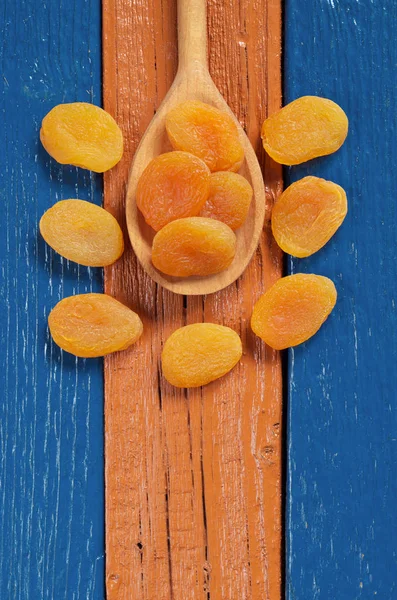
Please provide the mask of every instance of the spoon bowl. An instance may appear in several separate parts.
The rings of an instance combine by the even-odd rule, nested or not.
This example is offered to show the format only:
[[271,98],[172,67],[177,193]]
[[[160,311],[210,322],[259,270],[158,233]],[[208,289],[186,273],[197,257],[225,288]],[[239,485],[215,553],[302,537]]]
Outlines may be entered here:
[[[213,82],[207,67],[206,0],[178,0],[178,35],[179,65],[177,74],[169,91],[151,122],[142,139],[132,162],[127,189],[126,212],[128,233],[134,250],[142,266],[154,281],[175,293],[190,295],[208,294],[221,290],[235,281],[244,271],[257,247],[263,227],[265,212],[265,196],[264,185],[260,167],[253,149],[239,122],[230,109]],[[140,176],[151,160],[160,154],[172,150],[165,128],[165,119],[168,112],[177,105],[187,100],[199,100],[215,107],[231,116],[237,125],[240,141],[244,149],[245,158],[239,172],[247,179],[253,188],[253,196],[248,215],[243,225],[235,231],[237,242],[235,258],[230,266],[224,271],[210,276],[181,278],[167,276],[156,269],[151,262],[151,247],[155,232],[146,223],[136,204],[136,189]]]

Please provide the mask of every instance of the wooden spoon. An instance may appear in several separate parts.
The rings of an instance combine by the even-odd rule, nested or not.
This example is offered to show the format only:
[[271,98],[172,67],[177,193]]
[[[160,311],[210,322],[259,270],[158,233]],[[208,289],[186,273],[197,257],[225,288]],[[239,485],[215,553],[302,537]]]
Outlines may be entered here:
[[[126,210],[128,233],[134,250],[142,266],[155,282],[176,293],[190,295],[208,294],[221,290],[236,280],[244,271],[257,247],[263,226],[265,211],[265,194],[262,174],[254,150],[240,124],[220,94],[210,76],[207,65],[207,39],[206,0],[178,0],[178,41],[179,63],[177,74],[169,91],[145,133],[136,152],[130,171],[127,192]],[[254,193],[248,216],[244,224],[236,231],[237,247],[234,260],[228,269],[215,275],[203,277],[175,278],[161,273],[151,263],[151,246],[155,232],[146,224],[142,215],[137,208],[135,198],[138,181],[144,169],[153,158],[160,154],[171,150],[165,128],[165,117],[170,110],[185,100],[199,100],[212,105],[232,116],[238,128],[240,140],[245,151],[245,159],[239,172],[251,183]]]

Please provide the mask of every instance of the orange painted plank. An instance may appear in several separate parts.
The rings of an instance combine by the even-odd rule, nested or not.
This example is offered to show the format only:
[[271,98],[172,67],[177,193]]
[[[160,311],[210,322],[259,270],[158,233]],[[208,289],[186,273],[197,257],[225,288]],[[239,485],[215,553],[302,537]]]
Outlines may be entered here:
[[[184,298],[156,287],[137,263],[128,243],[123,259],[105,271],[105,290],[141,314],[145,329],[142,339],[129,351],[110,356],[105,360],[106,512],[107,591],[109,600],[205,600],[210,592],[211,600],[279,600],[281,583],[281,366],[279,354],[264,346],[250,331],[249,321],[255,299],[281,274],[282,262],[269,230],[270,207],[281,189],[281,168],[265,158],[260,141],[260,126],[266,115],[281,106],[281,0],[233,0],[223,3],[208,1],[209,67],[215,82],[248,133],[264,170],[268,213],[260,247],[244,275],[233,285],[219,293],[205,297]],[[126,183],[131,159],[144,132],[173,79],[177,66],[176,3],[172,0],[103,0],[104,72],[104,107],[115,116],[125,135],[125,154],[119,165],[105,176],[105,206],[119,219],[126,233],[124,212]],[[225,377],[201,389],[187,391],[174,389],[162,377],[159,362],[163,341],[179,326],[205,320],[224,323],[241,334],[245,351],[240,365]]]

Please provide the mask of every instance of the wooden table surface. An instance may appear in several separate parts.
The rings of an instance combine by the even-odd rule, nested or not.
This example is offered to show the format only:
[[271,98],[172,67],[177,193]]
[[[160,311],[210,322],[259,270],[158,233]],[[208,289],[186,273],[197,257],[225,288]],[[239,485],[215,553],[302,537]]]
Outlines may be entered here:
[[[112,355],[105,360],[106,572],[108,598],[205,600],[209,592],[212,600],[231,598],[274,599],[280,597],[281,531],[281,365],[279,353],[267,347],[250,331],[249,322],[254,301],[281,273],[281,254],[271,236],[269,222],[271,206],[281,187],[281,167],[266,160],[260,148],[260,130],[264,117],[281,106],[281,7],[279,1],[208,3],[209,67],[216,84],[245,127],[264,168],[268,211],[260,246],[242,278],[219,293],[198,297],[184,297],[160,288],[143,271],[129,248],[115,266],[105,270],[105,290],[131,306],[143,317],[144,335],[130,351]],[[177,63],[176,8],[175,0],[132,4],[127,0],[103,0],[104,105],[122,126],[126,143],[123,161],[105,177],[104,204],[124,224],[126,181],[134,151],[175,76]],[[205,321],[225,324],[241,334],[244,354],[239,366],[225,377],[199,389],[181,390],[169,385],[161,375],[160,358],[162,345],[172,331],[184,325]]]
[[[176,68],[175,1],[167,0],[74,0],[70,1],[4,0],[0,14],[1,111],[0,187],[4,217],[0,238],[0,380],[3,391],[0,403],[0,599],[25,600],[97,599],[107,598],[144,599],[276,600],[280,599],[280,450],[284,448],[285,565],[282,572],[287,600],[397,598],[396,508],[397,486],[396,262],[395,153],[397,3],[393,0],[284,0],[283,70],[280,58],[280,2],[276,0],[208,1],[209,63],[214,80],[250,136],[263,167],[269,207],[281,188],[281,169],[265,158],[257,136],[262,119],[279,105],[282,76],[285,103],[303,94],[325,95],[340,103],[351,119],[347,144],[335,155],[284,171],[284,185],[311,173],[340,183],[347,191],[350,211],[342,227],[328,245],[312,258],[285,260],[286,272],[318,272],[334,279],[339,297],[336,309],[317,336],[284,356],[284,413],[281,421],[280,357],[243,332],[252,302],[281,271],[281,259],[266,225],[260,249],[243,278],[224,292],[204,299],[184,299],[156,289],[136,265],[131,251],[107,274],[67,262],[50,250],[38,234],[38,219],[58,199],[77,197],[102,203],[103,177],[54,162],[37,140],[42,118],[54,104],[79,100],[105,106],[123,126],[127,151],[121,164],[104,178],[105,205],[123,221],[123,197],[128,165],[139,139],[171,82]],[[105,360],[105,386],[102,360],[79,360],[59,350],[51,341],[46,324],[48,313],[62,296],[104,289],[142,312],[148,334],[134,350]],[[189,321],[218,320],[242,332],[246,351],[240,368],[223,381],[186,395],[156,378],[161,344],[172,329]],[[105,564],[104,400],[106,396],[107,559]],[[148,326],[155,314],[157,328]]]
[[397,372],[395,365],[397,356],[397,264],[395,260],[397,235],[395,146],[397,91],[395,72],[397,61],[397,2],[393,0],[328,0],[315,4],[310,0],[285,0],[284,68],[285,102],[307,93],[327,96],[341,104],[350,118],[350,130],[345,145],[335,155],[286,171],[285,184],[311,173],[335,181],[346,189],[349,205],[349,212],[341,229],[323,250],[309,259],[288,261],[288,271],[318,272],[335,280],[339,296],[336,309],[319,336],[288,354],[288,453],[286,530],[287,534],[287,598],[292,599],[394,600],[397,596]]

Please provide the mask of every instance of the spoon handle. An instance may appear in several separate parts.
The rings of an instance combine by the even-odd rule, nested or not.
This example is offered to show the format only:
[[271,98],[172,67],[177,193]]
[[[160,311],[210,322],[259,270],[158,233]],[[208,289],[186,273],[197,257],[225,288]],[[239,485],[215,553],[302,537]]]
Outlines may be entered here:
[[206,8],[206,0],[178,0],[178,43],[179,65],[179,71],[200,67],[207,70],[207,31]]

